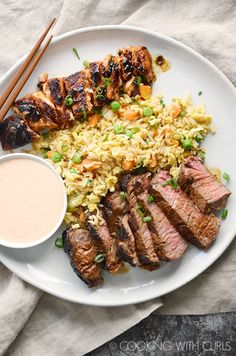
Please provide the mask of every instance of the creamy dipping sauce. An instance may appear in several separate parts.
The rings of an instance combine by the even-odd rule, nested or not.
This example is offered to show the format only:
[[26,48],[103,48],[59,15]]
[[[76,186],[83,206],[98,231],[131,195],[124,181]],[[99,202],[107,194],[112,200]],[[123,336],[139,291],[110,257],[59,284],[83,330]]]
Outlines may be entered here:
[[13,243],[30,243],[43,238],[54,231],[63,213],[63,206],[65,205],[63,183],[59,181],[58,177],[52,169],[42,162],[24,157],[0,161],[0,240],[4,240]]

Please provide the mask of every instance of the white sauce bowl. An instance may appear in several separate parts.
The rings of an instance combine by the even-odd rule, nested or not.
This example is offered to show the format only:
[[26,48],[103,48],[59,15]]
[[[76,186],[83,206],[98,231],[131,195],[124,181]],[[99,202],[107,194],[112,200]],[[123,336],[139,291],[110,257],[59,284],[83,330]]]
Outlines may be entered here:
[[[67,206],[67,197],[65,188],[63,180],[54,167],[47,161],[39,157],[30,154],[22,153],[13,153],[0,157],[0,173],[1,171],[1,165],[5,162],[9,162],[12,160],[18,160],[20,159],[25,162],[25,159],[33,161],[41,164],[49,170],[54,175],[50,174],[48,176],[48,180],[50,176],[51,184],[56,177],[55,181],[58,185],[55,193],[57,194],[60,202],[61,207],[57,206],[57,215],[53,217],[55,221],[48,231],[44,231],[43,236],[38,236],[35,240],[23,242],[8,241],[6,235],[6,239],[2,238],[3,234],[1,230],[1,224],[3,227],[3,219],[0,223],[0,245],[12,248],[27,248],[35,246],[40,244],[50,238],[58,229],[62,223],[66,212]],[[42,206],[47,206],[47,210],[51,203],[51,209],[55,208],[56,195],[55,200],[52,194],[50,196],[54,203],[54,207],[51,201],[43,201],[39,202],[40,198],[37,202],[41,203],[41,212],[43,212]],[[9,225],[11,230],[11,234],[14,233],[14,208],[12,214],[12,219],[13,225]],[[36,176],[36,171],[32,171],[32,177],[30,172],[30,178],[32,178],[32,183]],[[48,172],[45,169],[40,171],[43,172],[43,176],[47,177]],[[22,209],[27,206],[27,202],[25,199],[22,203]],[[0,194],[1,196],[1,190],[4,186],[3,184],[1,189],[1,175],[0,178]],[[4,169],[10,169],[6,167],[12,168],[10,165],[6,166],[6,164]],[[17,173],[14,178],[17,185]],[[5,204],[2,200],[0,196],[0,204]],[[42,219],[47,219],[47,216],[42,215]],[[7,223],[5,223],[5,233],[7,228]],[[21,186],[22,189],[26,189],[27,185],[24,187]],[[2,195],[8,196],[4,191]],[[42,195],[42,199],[45,200],[45,196]],[[4,209],[4,205],[2,205],[0,209]],[[0,215],[0,220],[4,217]],[[36,217],[34,216],[36,222],[37,217]],[[5,179],[5,185],[7,184]],[[29,206],[30,202],[29,200],[28,205]],[[38,217],[41,213],[38,213]],[[24,194],[21,192],[22,196]],[[38,165],[34,165],[35,167]],[[9,197],[10,199],[10,192]],[[19,205],[18,210],[19,212]],[[16,215],[15,218],[16,221]]]

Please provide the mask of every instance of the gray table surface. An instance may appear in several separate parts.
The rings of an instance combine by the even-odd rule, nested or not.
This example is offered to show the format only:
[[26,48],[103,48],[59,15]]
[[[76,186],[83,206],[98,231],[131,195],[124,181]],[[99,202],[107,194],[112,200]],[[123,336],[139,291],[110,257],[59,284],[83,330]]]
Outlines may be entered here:
[[207,315],[175,316],[158,315],[158,310],[127,331],[93,351],[87,354],[87,356],[118,356],[122,355],[137,356],[183,356],[203,356],[201,355],[227,356],[236,355],[236,312]]

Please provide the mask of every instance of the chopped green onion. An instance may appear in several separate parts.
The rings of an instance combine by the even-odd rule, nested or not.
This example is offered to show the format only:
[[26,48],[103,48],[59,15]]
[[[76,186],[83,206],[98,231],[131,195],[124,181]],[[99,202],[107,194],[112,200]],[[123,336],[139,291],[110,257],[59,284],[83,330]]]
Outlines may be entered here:
[[106,87],[113,85],[112,84],[112,80],[109,78],[105,78],[103,77],[102,79],[103,83],[105,86]]
[[139,105],[140,105],[140,104],[137,99],[133,97],[132,99],[131,97],[131,101],[136,104]]
[[144,222],[150,222],[152,219],[152,217],[150,216],[144,216],[143,219]]
[[63,152],[67,152],[69,148],[66,144],[63,144],[61,147],[61,148]]
[[85,108],[83,106],[82,110],[83,114],[83,118],[85,121],[87,117],[87,113]]
[[226,172],[225,171],[222,175],[223,179],[227,182],[231,181],[230,180],[230,175]]
[[141,205],[138,204],[136,208],[136,212],[140,215],[139,216],[143,217],[143,215],[144,213],[142,208]]
[[180,114],[181,117],[187,116],[185,115],[187,114],[186,111],[181,111]]
[[134,82],[138,85],[141,84],[142,80],[143,79],[139,76],[138,75]]
[[191,150],[193,146],[192,143],[192,141],[190,139],[186,138],[185,139],[181,139],[181,143],[183,148],[185,149],[183,150]]
[[127,198],[127,193],[123,191],[121,191],[120,194],[120,196],[122,200],[126,200]]
[[102,94],[97,94],[96,97],[96,99],[101,100],[105,100],[105,96]]
[[159,124],[157,123],[153,124],[152,126],[156,131],[159,127]]
[[122,126],[123,125],[118,124],[120,125],[115,125],[114,128],[114,132],[115,134],[119,134],[123,133],[123,129],[124,130]]
[[119,102],[117,101],[112,101],[110,105],[111,105],[111,109],[115,112],[119,110],[121,106]]
[[88,69],[90,65],[90,62],[87,60],[86,59],[83,63],[84,67]]
[[198,96],[201,96],[202,95],[202,91],[199,91],[198,94]]
[[173,139],[177,141],[180,141],[182,136],[180,135],[182,134],[176,133],[175,132],[172,136]]
[[42,157],[46,159],[48,158],[48,151],[46,150],[42,150],[41,153],[42,153]]
[[104,138],[103,141],[103,142],[107,142],[109,137],[109,133],[107,133]]
[[73,168],[71,168],[70,171],[70,173],[77,173],[77,169]]
[[203,162],[205,159],[205,153],[201,151],[199,151],[197,155]]
[[79,154],[75,153],[72,158],[72,162],[76,164],[80,164],[81,163],[83,159],[82,158]]
[[49,132],[44,132],[46,133],[42,133],[43,140],[44,139],[45,139],[49,137]]
[[162,184],[163,188],[164,187],[168,185],[172,185],[170,186],[175,190],[176,190],[178,186],[177,179],[173,178],[169,178],[165,180]]
[[52,161],[55,163],[59,163],[62,159],[62,155],[58,152],[54,152],[52,156]]
[[202,137],[203,136],[197,136],[194,138],[197,143],[199,143],[203,140]]
[[153,111],[151,108],[147,107],[146,107],[144,108],[143,109],[143,115],[146,117],[148,117],[152,115]]
[[104,254],[97,254],[95,258],[95,262],[98,263],[99,263],[103,262],[105,258]]
[[224,209],[221,214],[222,221],[223,219],[224,221],[227,217],[228,213],[228,209]]
[[147,200],[149,204],[153,202],[154,202],[154,196],[150,195],[148,195]]
[[73,48],[72,50],[73,52],[80,61],[80,57],[76,48]]
[[93,183],[93,179],[87,179],[86,184],[88,185],[92,185]]
[[134,133],[132,130],[127,130],[123,133],[130,139],[133,137]]
[[72,97],[69,95],[65,98],[65,105],[69,107],[72,106],[74,102]]
[[94,107],[92,110],[93,113],[101,114],[102,110],[100,107]]
[[164,109],[165,105],[164,101],[161,97],[160,102],[160,103],[163,107]]
[[55,246],[58,248],[63,248],[63,238],[59,237],[57,238],[56,238],[55,242]]

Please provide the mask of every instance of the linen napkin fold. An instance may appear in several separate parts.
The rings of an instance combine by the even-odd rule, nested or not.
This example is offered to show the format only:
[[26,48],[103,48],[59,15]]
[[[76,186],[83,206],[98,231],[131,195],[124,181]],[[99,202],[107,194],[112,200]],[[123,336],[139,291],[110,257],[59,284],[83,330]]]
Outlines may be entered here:
[[[38,36],[38,28],[44,28],[48,20],[56,15],[58,19],[54,31],[56,35],[76,28],[96,25],[121,23],[148,28],[173,37],[187,44],[201,53],[217,65],[235,84],[236,80],[235,54],[236,42],[236,8],[234,0],[198,0],[165,0],[108,0],[64,0],[53,1],[47,0],[30,2],[26,0],[5,0],[0,3],[0,21],[1,25],[0,48],[0,75],[3,75],[6,70],[32,46]],[[91,307],[73,304],[48,295],[29,285],[0,265],[0,354],[29,356],[54,355],[82,355],[114,337],[147,316],[162,304],[159,299],[137,305],[114,308]],[[180,313],[189,314],[236,310],[236,282],[235,278],[236,266],[235,241],[217,263],[192,282],[163,298],[166,305],[159,311],[165,313]]]

